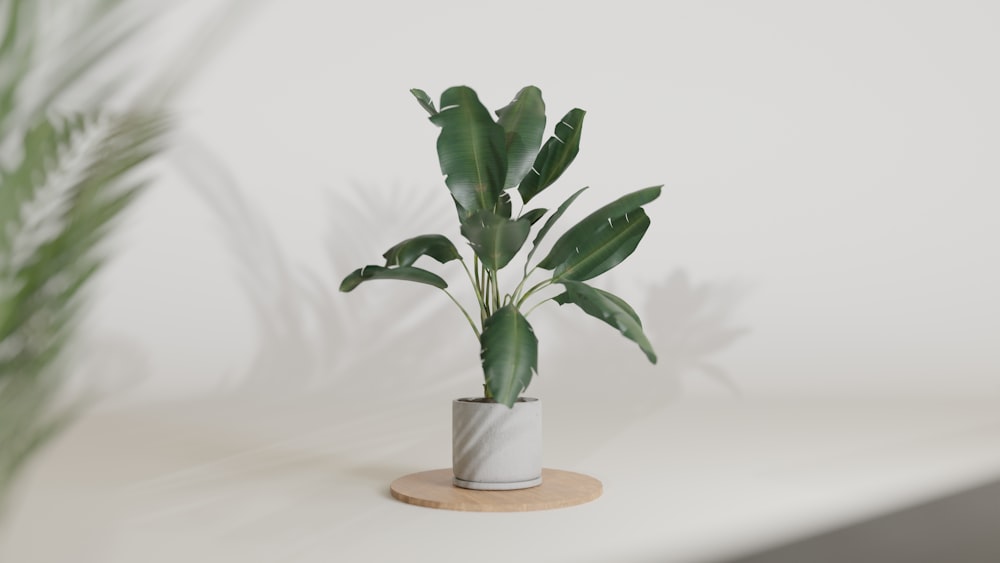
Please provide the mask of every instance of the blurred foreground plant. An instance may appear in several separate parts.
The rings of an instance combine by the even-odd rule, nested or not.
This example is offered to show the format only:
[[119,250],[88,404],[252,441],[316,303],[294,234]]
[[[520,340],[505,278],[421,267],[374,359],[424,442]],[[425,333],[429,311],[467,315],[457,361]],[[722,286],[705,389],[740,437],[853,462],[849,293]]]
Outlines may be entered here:
[[116,112],[106,105],[123,83],[124,72],[111,72],[109,63],[149,20],[136,16],[132,0],[0,0],[0,142],[0,511],[27,462],[79,412],[80,402],[64,396],[74,332],[91,281],[105,260],[101,247],[115,221],[148,183],[132,172],[160,150],[168,122],[160,112],[129,106]]

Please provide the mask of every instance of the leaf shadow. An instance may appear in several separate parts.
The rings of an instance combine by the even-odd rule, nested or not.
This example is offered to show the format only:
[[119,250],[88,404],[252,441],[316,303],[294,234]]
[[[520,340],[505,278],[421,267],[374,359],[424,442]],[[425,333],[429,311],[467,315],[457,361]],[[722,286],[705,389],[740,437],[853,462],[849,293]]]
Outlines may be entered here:
[[[336,291],[336,281],[362,264],[379,262],[371,259],[403,238],[434,232],[451,235],[447,226],[453,212],[438,192],[395,186],[376,188],[355,184],[352,189],[328,193],[328,233],[324,242],[329,271],[320,271],[291,263],[264,218],[242,198],[235,183],[222,166],[208,158],[198,170],[202,194],[220,218],[246,294],[254,310],[258,335],[253,360],[244,377],[220,395],[252,394],[286,399],[308,395],[329,397],[330,404],[354,400],[379,406],[379,397],[390,397],[444,411],[453,397],[479,394],[481,379],[476,342],[470,341],[460,314],[445,299],[416,284],[369,284],[347,297]],[[660,361],[654,367],[611,328],[573,309],[538,315],[542,355],[537,386],[546,402],[547,457],[573,466],[636,424],[680,399],[690,377],[702,377],[735,398],[741,396],[741,388],[718,358],[750,333],[750,329],[734,320],[734,312],[749,291],[747,284],[730,281],[696,281],[685,270],[676,270],[659,282],[638,289],[635,303]],[[459,269],[445,279],[467,285]],[[392,417],[391,411],[376,416]]]
[[[313,268],[295,263],[286,254],[265,217],[245,199],[230,171],[208,149],[192,140],[174,154],[174,162],[220,222],[221,232],[232,255],[237,280],[251,308],[256,335],[252,356],[246,369],[217,391],[223,396],[240,393],[288,395],[303,392],[380,394],[404,389],[415,394],[435,387],[450,376],[461,373],[465,358],[449,351],[451,338],[470,338],[474,335],[458,335],[452,329],[462,317],[440,296],[426,297],[430,288],[374,283],[346,297],[337,291],[338,280],[363,263],[377,263],[383,250],[397,241],[386,237],[406,238],[419,233],[401,230],[414,222],[438,229],[445,217],[429,190],[375,189],[357,187],[348,194],[328,192],[329,230],[324,246],[330,270]],[[389,226],[373,237],[374,224]]]
[[545,358],[545,388],[547,440],[556,442],[560,459],[575,463],[626,431],[628,427],[664,409],[682,397],[688,379],[695,376],[705,377],[730,396],[741,397],[742,389],[716,357],[750,333],[750,329],[733,321],[734,311],[749,291],[746,284],[729,281],[694,282],[688,272],[678,269],[662,281],[639,291],[643,298],[636,308],[643,321],[644,329],[659,357],[656,365],[649,364],[633,343],[622,338],[610,327],[575,310],[560,312],[550,330],[558,335],[552,353]]

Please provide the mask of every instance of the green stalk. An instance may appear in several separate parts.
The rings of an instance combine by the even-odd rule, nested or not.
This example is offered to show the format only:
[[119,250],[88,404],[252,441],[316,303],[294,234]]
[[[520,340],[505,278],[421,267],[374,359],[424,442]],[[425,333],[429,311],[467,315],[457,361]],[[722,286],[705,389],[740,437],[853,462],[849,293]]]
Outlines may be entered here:
[[493,280],[488,269],[484,264],[480,263],[481,272],[480,276],[483,284],[483,289],[484,299],[486,303],[486,308],[487,318],[493,314],[496,304],[493,299],[492,284]]
[[554,299],[554,297],[551,297],[544,299],[533,306],[524,314],[525,317],[529,316],[533,311],[543,304]]
[[496,310],[502,306],[501,301],[499,290],[499,285],[496,272],[492,270],[489,270],[490,276],[492,281],[493,295],[493,299]]
[[479,306],[482,318],[481,321],[485,321],[486,315],[486,307],[482,293],[476,279],[473,278],[473,275],[466,263],[460,256],[459,259],[473,287]]
[[515,289],[514,293],[512,295],[512,300],[516,302],[525,284],[529,278],[537,269],[537,267],[531,269],[529,273],[527,266],[527,261],[525,264],[525,272],[523,277]]
[[491,306],[490,301],[489,280],[481,273],[480,278],[481,282],[481,286],[483,293],[484,300],[487,316],[489,315]]
[[529,289],[520,299],[517,303],[517,307],[520,308],[529,297],[538,291],[545,288],[553,283],[552,279],[548,279],[540,282]]
[[455,304],[461,311],[467,320],[470,326],[475,334],[477,341],[480,339],[481,333],[477,328],[471,317],[467,311],[447,289],[441,289]]

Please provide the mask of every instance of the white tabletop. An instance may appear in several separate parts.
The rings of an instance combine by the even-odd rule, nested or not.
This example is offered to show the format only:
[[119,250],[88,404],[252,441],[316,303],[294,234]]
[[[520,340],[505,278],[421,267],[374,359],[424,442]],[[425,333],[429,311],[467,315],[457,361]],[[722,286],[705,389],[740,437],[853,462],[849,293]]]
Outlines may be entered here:
[[755,400],[751,398],[678,398],[640,412],[619,397],[600,409],[568,397],[545,399],[545,466],[587,473],[604,481],[604,495],[593,503],[560,510],[507,514],[451,512],[406,505],[389,497],[388,483],[406,473],[449,466],[450,409],[447,401],[378,402],[365,397],[319,393],[293,396],[243,394],[105,410],[88,416],[43,455],[30,473],[7,521],[0,561],[101,563],[405,561],[511,561],[703,561],[737,555],[981,483],[1000,475],[1000,414],[989,401]]

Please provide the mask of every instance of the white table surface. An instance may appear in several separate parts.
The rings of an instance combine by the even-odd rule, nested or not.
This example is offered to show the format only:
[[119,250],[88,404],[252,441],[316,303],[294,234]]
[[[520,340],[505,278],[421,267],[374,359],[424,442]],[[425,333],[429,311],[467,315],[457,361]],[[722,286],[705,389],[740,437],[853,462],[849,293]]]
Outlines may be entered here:
[[378,402],[359,396],[318,392],[283,395],[233,394],[214,398],[108,409],[87,416],[41,456],[25,480],[2,532],[0,560],[15,562],[133,563],[202,562],[459,561],[502,562],[708,561],[744,553],[995,479],[1000,473],[1000,408],[988,400],[757,400],[750,398],[682,398],[637,410],[620,399],[601,409],[576,397],[545,398],[545,466],[587,473],[604,481],[604,495],[595,502],[567,509],[511,514],[453,512],[411,506],[391,499],[387,484],[404,473],[449,466],[450,406],[447,401]]

